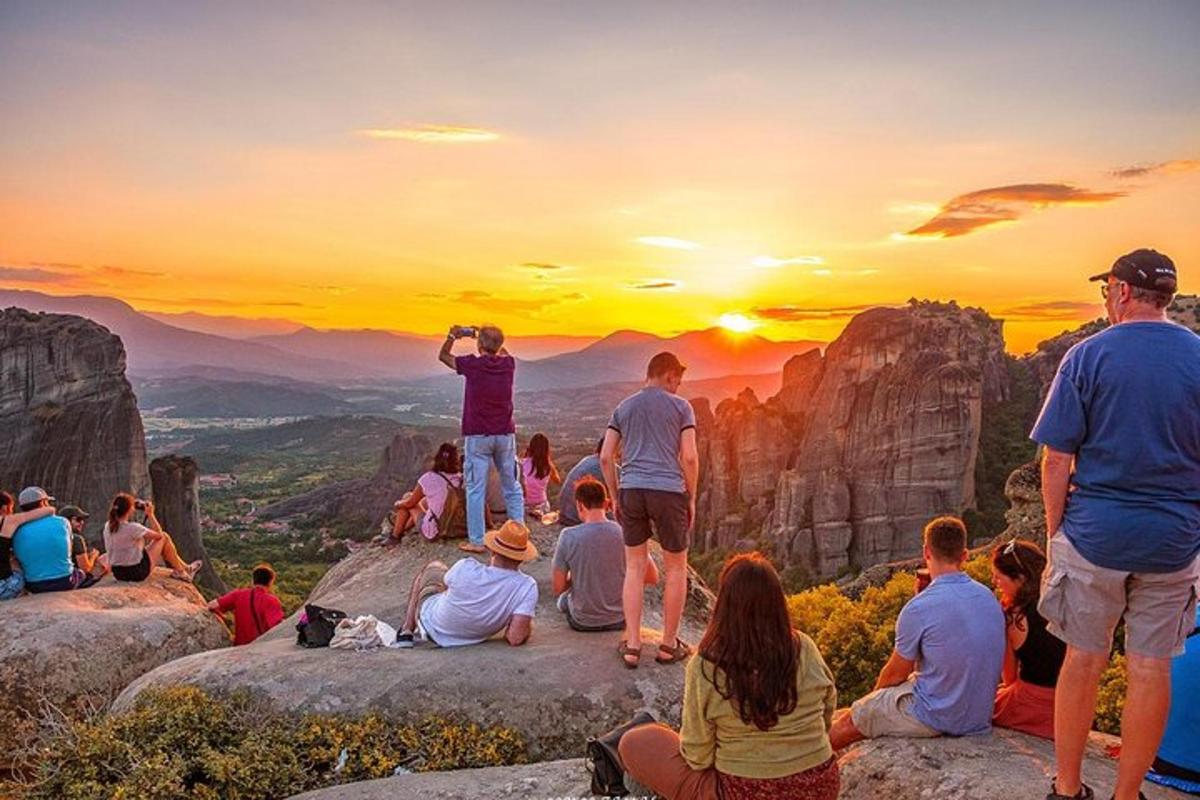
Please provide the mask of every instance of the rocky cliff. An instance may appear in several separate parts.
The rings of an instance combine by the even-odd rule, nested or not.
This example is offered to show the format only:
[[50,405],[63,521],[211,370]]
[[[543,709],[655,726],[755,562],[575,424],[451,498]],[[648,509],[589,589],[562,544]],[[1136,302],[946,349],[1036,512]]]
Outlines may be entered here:
[[959,513],[975,505],[974,473],[984,401],[1005,399],[1009,390],[1000,324],[982,311],[945,304],[913,301],[905,308],[877,308],[856,316],[822,356],[811,351],[788,362],[781,392],[763,403],[749,393],[717,405],[704,447],[704,472],[698,505],[698,537],[702,547],[729,547],[744,537],[760,539],[785,562],[798,565],[813,577],[830,577],[839,571],[915,555],[919,550],[921,526],[937,513]]
[[134,394],[125,374],[125,353],[121,340],[101,326],[80,317],[52,314],[39,314],[13,308],[0,312],[0,486],[14,492],[28,485],[40,485],[58,498],[60,504],[76,503],[92,513],[90,533],[97,534],[112,495],[119,491],[147,492],[150,488],[143,429]]
[[[678,724],[684,672],[682,666],[664,667],[652,662],[661,618],[661,598],[657,590],[647,590],[645,647],[640,670],[627,671],[615,652],[620,632],[580,634],[569,629],[551,591],[551,561],[557,530],[535,526],[535,539],[542,556],[524,569],[538,581],[540,593],[532,639],[516,649],[499,639],[466,648],[440,649],[424,645],[408,650],[380,650],[363,653],[327,649],[305,649],[295,645],[294,617],[252,644],[175,660],[134,681],[117,700],[116,710],[128,708],[138,693],[153,685],[193,684],[214,692],[251,691],[282,711],[351,714],[378,712],[410,723],[435,713],[485,724],[515,727],[526,737],[533,758],[561,758],[578,753],[587,737],[616,726],[644,706]],[[351,615],[372,614],[397,627],[402,623],[411,578],[424,563],[435,558],[451,563],[463,555],[452,542],[429,543],[411,536],[393,548],[364,548],[333,567],[311,594],[309,602],[342,610]],[[699,638],[712,596],[694,581],[682,636],[695,643]]]
[[121,584],[108,577],[94,587],[79,591],[25,596],[3,603],[0,613],[0,729],[5,732],[7,754],[26,744],[41,715],[57,710],[72,718],[102,707],[137,677],[175,658],[228,645],[230,637],[223,624],[208,610],[195,586],[166,577],[166,570],[160,569],[145,583]]
[[397,433],[381,454],[379,468],[372,477],[336,482],[268,506],[259,515],[266,520],[303,516],[318,524],[339,523],[360,527],[365,531],[376,528],[391,510],[394,502],[412,488],[420,474],[431,466],[433,457],[441,441],[423,433]]
[[165,530],[170,533],[184,561],[203,560],[203,566],[196,576],[196,582],[216,594],[225,594],[227,587],[214,568],[206,552],[201,534],[200,519],[198,471],[195,460],[189,457],[172,455],[154,459],[149,465],[156,515]]

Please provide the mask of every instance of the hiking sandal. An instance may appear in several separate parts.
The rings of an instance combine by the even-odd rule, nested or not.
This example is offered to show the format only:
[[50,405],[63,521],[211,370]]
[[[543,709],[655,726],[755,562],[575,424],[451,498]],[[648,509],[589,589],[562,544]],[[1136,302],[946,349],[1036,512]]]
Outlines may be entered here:
[[1081,788],[1077,794],[1070,796],[1059,794],[1055,784],[1052,780],[1050,791],[1045,800],[1094,800],[1094,793],[1092,789],[1085,784],[1081,783]]
[[464,552],[476,554],[482,554],[487,552],[487,549],[481,545],[477,545],[469,542],[465,542],[458,545],[458,549]]
[[[620,640],[617,651],[624,665],[628,669],[637,669],[640,663],[641,647],[635,648],[627,646],[627,640]],[[636,658],[632,662],[628,660],[630,656]]]
[[690,647],[677,637],[676,644],[674,648],[668,646],[664,643],[659,645],[658,652],[655,659],[657,663],[664,665],[674,664],[682,661],[693,653]]

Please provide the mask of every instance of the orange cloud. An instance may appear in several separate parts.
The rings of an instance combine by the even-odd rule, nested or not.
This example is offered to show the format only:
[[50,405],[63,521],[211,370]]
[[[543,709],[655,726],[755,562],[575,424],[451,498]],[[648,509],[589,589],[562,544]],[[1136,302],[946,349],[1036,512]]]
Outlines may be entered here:
[[868,309],[878,307],[878,304],[867,304],[827,307],[806,307],[794,305],[755,308],[750,311],[752,315],[760,319],[786,323],[816,320],[823,320],[846,319]]
[[629,285],[627,288],[638,290],[671,290],[679,288],[682,284],[680,281],[664,279],[662,280],[651,280]]
[[948,201],[932,219],[904,235],[916,237],[950,238],[965,235],[998,223],[1015,221],[1030,211],[1057,205],[1086,205],[1110,202],[1127,195],[1125,191],[1097,192],[1063,183],[1029,183],[990,188],[960,195]]
[[501,136],[497,132],[481,128],[430,124],[406,128],[364,129],[357,131],[358,135],[377,140],[399,140],[420,143],[478,143],[498,140]]
[[0,279],[20,283],[57,283],[71,280],[70,276],[40,267],[28,267],[0,266]]
[[1025,304],[1005,309],[999,313],[1006,320],[1015,321],[1074,320],[1092,319],[1102,314],[1103,304],[1069,301],[1051,301]]

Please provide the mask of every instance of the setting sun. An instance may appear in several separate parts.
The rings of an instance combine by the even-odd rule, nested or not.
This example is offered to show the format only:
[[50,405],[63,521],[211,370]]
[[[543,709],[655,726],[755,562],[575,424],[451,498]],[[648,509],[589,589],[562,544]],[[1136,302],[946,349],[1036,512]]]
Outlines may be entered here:
[[759,323],[740,313],[725,313],[720,316],[718,322],[721,327],[729,331],[737,333],[746,333],[751,331],[758,327]]

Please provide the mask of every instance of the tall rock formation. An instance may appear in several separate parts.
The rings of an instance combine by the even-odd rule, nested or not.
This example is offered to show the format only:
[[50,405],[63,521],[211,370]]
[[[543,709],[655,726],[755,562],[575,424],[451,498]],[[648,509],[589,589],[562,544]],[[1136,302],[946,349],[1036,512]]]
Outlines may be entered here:
[[154,459],[150,464],[150,475],[157,518],[172,537],[180,554],[185,561],[202,560],[204,565],[196,576],[196,582],[215,593],[224,594],[227,590],[225,583],[218,575],[207,555],[202,538],[200,520],[198,471],[195,459],[184,456],[171,455]]
[[983,401],[1003,399],[1009,390],[1000,324],[982,311],[946,304],[913,301],[905,308],[876,308],[856,316],[822,357],[811,352],[793,359],[786,367],[782,392],[763,404],[749,393],[716,407],[698,505],[700,545],[728,547],[744,536],[758,538],[785,562],[798,565],[814,577],[829,577],[840,571],[918,554],[921,528],[932,515],[959,512],[974,506],[974,471]]
[[103,327],[77,316],[34,313],[12,307],[0,312],[0,487],[13,491],[28,485],[40,485],[64,503],[76,503],[93,513],[89,534],[97,534],[112,495],[118,491],[147,492],[150,487],[142,422],[131,386],[125,376],[125,352],[121,340]]

